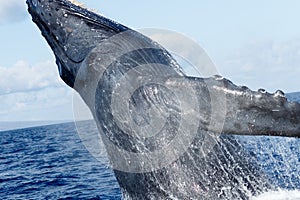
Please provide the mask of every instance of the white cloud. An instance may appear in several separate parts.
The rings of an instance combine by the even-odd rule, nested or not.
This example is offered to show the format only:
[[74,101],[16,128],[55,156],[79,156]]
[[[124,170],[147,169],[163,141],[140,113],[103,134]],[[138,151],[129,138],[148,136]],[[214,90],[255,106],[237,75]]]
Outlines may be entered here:
[[16,22],[24,20],[24,19],[26,15],[26,10],[25,1],[23,0],[0,0],[0,24],[7,23]]
[[32,65],[29,64],[23,61],[20,61],[8,68],[4,67],[0,67],[0,121],[19,121],[42,120],[59,120],[72,119],[73,114],[72,109],[72,102],[73,90],[61,81],[59,77],[57,68],[53,61],[47,61]]
[[57,68],[53,61],[47,61],[33,65],[28,64],[24,61],[19,61],[10,67],[0,67],[0,95],[18,92],[22,92],[43,89],[52,86],[60,86],[64,85],[60,79],[57,70]]
[[225,77],[232,79],[235,83],[248,86],[252,89],[266,88],[270,93],[280,89],[289,92],[296,91],[300,91],[300,81],[299,77],[300,73],[300,39],[295,39],[290,41],[280,42],[267,41],[261,42],[255,42],[238,50],[235,54],[230,56],[226,61],[220,62],[218,66]]
[[24,92],[17,93],[5,95],[0,96],[0,121],[20,121],[43,120],[59,120],[72,119],[73,114],[72,109],[72,90],[65,87],[49,87],[44,89],[36,91]]

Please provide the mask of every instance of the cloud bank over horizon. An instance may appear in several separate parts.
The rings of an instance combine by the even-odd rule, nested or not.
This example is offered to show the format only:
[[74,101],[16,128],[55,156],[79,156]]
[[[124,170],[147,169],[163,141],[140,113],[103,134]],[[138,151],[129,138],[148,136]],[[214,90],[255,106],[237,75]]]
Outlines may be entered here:
[[24,61],[19,61],[10,67],[0,67],[0,121],[23,121],[46,120],[69,120],[73,118],[72,105],[72,99],[73,93],[72,89],[66,86],[60,79],[57,70],[57,68],[53,61],[49,60],[32,65]]
[[25,1],[19,0],[0,0],[0,24],[5,24],[18,22],[23,21],[27,17]]
[[57,88],[55,87],[50,87],[38,91],[22,92],[0,96],[0,121],[45,121],[70,120],[73,118],[72,107],[72,97],[73,93],[72,91],[62,87]]
[[55,63],[49,60],[43,62],[32,65],[24,61],[17,61],[13,66],[7,67],[0,67],[0,95],[21,92],[28,92],[32,91],[39,90],[49,87],[62,87],[66,85],[60,80]]

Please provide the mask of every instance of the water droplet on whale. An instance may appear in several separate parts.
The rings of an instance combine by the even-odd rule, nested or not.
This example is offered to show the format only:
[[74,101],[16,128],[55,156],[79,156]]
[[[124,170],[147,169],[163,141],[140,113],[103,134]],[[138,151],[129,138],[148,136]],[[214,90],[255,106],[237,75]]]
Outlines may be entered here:
[[274,94],[274,96],[279,97],[285,97],[285,93],[283,91],[279,90],[277,90]]
[[250,89],[246,86],[241,86],[241,89],[244,90],[248,90]]
[[214,75],[215,80],[223,80],[225,78],[223,76],[219,75]]
[[263,94],[267,93],[265,89],[261,88],[258,90],[258,92]]

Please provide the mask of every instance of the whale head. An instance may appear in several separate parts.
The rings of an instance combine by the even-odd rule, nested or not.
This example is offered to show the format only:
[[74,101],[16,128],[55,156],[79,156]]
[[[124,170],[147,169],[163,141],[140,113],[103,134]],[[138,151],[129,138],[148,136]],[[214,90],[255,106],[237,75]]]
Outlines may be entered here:
[[90,11],[74,4],[66,0],[27,0],[28,10],[32,17],[32,19],[37,25],[55,54],[56,62],[61,77],[64,82],[71,87],[73,87],[75,79],[81,64],[88,54],[95,46],[113,35],[127,30],[128,28]]

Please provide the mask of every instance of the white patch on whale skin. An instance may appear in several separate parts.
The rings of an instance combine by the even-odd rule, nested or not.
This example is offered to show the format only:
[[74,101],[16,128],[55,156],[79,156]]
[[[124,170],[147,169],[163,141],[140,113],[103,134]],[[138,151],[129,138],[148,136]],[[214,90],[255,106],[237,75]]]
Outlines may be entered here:
[[84,3],[79,2],[75,0],[67,0],[70,2],[75,5],[88,10],[95,13],[100,14],[96,9],[91,9],[86,7]]
[[252,197],[251,200],[300,200],[300,190],[295,190],[291,191],[285,190],[279,190],[277,191],[273,191],[267,192],[255,197]]
[[84,8],[84,4],[79,2],[75,0],[69,0],[71,3],[80,7]]

